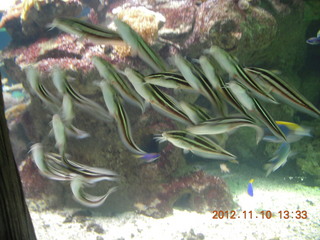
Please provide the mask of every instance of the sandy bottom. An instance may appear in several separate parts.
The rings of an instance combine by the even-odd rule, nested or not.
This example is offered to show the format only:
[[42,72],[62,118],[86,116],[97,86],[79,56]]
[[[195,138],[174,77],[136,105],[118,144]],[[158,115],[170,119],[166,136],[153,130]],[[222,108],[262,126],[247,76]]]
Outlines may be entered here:
[[[220,215],[221,218],[213,219],[214,213],[200,214],[183,210],[175,209],[173,215],[162,219],[155,219],[130,212],[111,217],[100,216],[93,211],[92,216],[83,217],[76,216],[66,221],[77,209],[66,209],[59,211],[37,211],[30,207],[30,211],[38,239],[63,240],[83,239],[90,240],[126,240],[130,239],[149,240],[198,240],[202,239],[221,240],[241,240],[245,239],[274,240],[302,240],[307,239],[320,240],[320,187],[310,187],[304,185],[303,179],[295,177],[283,177],[275,174],[266,178],[260,173],[255,176],[246,177],[233,173],[223,175],[229,185],[235,201],[239,206],[235,219],[229,219],[232,213],[228,212],[229,220],[226,213]],[[250,197],[246,191],[249,178],[254,178],[254,196]],[[285,219],[285,211],[289,212],[289,217]],[[282,219],[279,212],[282,211]]]

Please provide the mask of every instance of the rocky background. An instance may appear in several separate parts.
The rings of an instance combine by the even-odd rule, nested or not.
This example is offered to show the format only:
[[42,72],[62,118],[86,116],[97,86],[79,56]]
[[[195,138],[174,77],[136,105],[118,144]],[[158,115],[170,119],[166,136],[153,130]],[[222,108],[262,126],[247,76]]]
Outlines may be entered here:
[[[280,71],[282,77],[299,90],[319,108],[320,97],[316,89],[320,89],[319,72],[306,70],[315,61],[306,55],[317,47],[305,44],[306,37],[315,36],[319,24],[319,18],[312,1],[292,0],[209,0],[205,1],[193,0],[169,1],[165,0],[127,1],[51,0],[26,0],[6,13],[0,24],[12,37],[12,43],[1,54],[6,72],[15,81],[22,82],[25,88],[29,90],[24,71],[25,67],[32,64],[40,71],[44,85],[51,91],[55,92],[50,79],[50,73],[53,66],[57,65],[66,70],[69,75],[76,79],[72,84],[80,93],[105,106],[99,89],[92,83],[100,77],[91,62],[92,55],[103,56],[121,69],[128,65],[145,72],[149,71],[140,60],[131,56],[129,51],[110,46],[96,45],[88,41],[83,41],[54,29],[48,31],[47,25],[57,16],[85,16],[93,23],[112,27],[112,18],[129,19],[130,25],[169,62],[172,55],[178,53],[191,58],[198,58],[203,50],[215,44],[229,51],[245,66],[256,66]],[[215,208],[229,209],[234,206],[231,195],[222,179],[194,170],[186,161],[181,151],[168,144],[159,148],[152,138],[154,134],[167,130],[179,128],[179,124],[161,116],[150,109],[142,114],[130,106],[126,106],[137,143],[144,149],[161,152],[161,157],[157,162],[149,164],[141,164],[123,147],[114,123],[106,124],[77,110],[75,125],[90,133],[91,137],[83,140],[68,139],[67,151],[75,161],[90,165],[114,170],[123,177],[117,192],[111,195],[102,208],[106,211],[123,211],[133,209],[150,216],[161,217],[171,213],[173,206],[182,201],[187,202],[187,208],[203,211]],[[68,185],[48,180],[40,176],[27,153],[32,142],[42,142],[47,151],[55,151],[53,138],[49,137],[51,114],[36,96],[31,95],[31,104],[19,112],[19,116],[10,122],[11,135],[27,196],[33,198],[46,198],[49,207],[72,206],[71,194]],[[289,165],[291,174],[310,174],[320,180],[320,159],[318,155],[320,130],[318,121],[296,112],[286,105],[267,106],[275,120],[291,121],[313,127],[313,138],[306,139],[293,145],[293,149],[299,153]],[[274,150],[274,146],[267,144],[256,146],[254,132],[242,130],[230,137],[226,145],[228,150],[237,155],[241,164],[255,165],[260,168]],[[104,193],[107,185],[100,184],[91,191]],[[143,12],[136,10],[140,5],[154,12]]]

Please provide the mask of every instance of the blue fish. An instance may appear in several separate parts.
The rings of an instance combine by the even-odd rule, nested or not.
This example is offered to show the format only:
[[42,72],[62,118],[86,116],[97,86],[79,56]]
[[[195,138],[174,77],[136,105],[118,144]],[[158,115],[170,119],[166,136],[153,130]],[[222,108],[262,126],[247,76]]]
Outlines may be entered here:
[[253,185],[254,179],[251,179],[248,184],[248,186],[247,191],[250,196],[253,197]]
[[11,96],[14,98],[19,99],[23,99],[26,95],[21,91],[15,90],[17,91],[12,91]]
[[[288,143],[296,142],[297,141],[306,136],[311,137],[312,137],[311,132],[310,134],[311,129],[307,128],[291,122],[279,121],[275,121],[278,126],[285,135]],[[270,142],[283,142],[283,140],[276,137],[269,131],[266,128],[265,133],[266,134],[263,138],[263,140]]]
[[160,156],[160,154],[158,153],[147,153],[143,154],[138,154],[134,155],[137,159],[141,159],[145,161],[142,163],[149,163],[153,162],[159,158]]
[[316,37],[312,37],[306,40],[306,44],[307,43],[311,45],[320,45],[320,29],[317,33],[317,36]]

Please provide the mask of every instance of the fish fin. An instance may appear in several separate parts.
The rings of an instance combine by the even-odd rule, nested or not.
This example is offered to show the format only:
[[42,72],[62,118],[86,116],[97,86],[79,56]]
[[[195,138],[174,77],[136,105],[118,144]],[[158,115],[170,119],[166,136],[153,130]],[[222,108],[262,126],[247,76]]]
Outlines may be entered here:
[[77,139],[83,139],[91,136],[90,135],[90,134],[85,131],[82,130],[75,127],[76,126],[71,125],[70,126],[66,128],[67,135],[74,137]]
[[150,105],[152,105],[148,102],[146,100],[141,108],[142,114],[146,112],[145,111],[149,108],[150,108]]
[[148,153],[144,154],[135,154],[133,155],[135,158],[143,160],[142,164],[145,163],[150,163],[156,161],[160,156],[160,154],[158,153]]
[[256,132],[256,142],[257,146],[260,142],[260,141],[264,139],[263,134],[264,136],[264,131],[262,127],[258,126],[255,126]]
[[290,152],[288,158],[292,157],[298,154],[297,152]]
[[54,136],[53,129],[51,128],[48,134],[48,136],[53,137]]
[[315,137],[314,136],[311,132],[311,129],[309,128],[303,127],[305,131],[303,132],[303,136],[311,137]]
[[154,136],[154,138],[153,139],[158,142],[159,142],[159,144],[163,143],[163,142],[167,141],[167,139],[161,135],[156,136],[158,135]]
[[235,159],[230,159],[232,160],[228,160],[228,162],[236,164],[240,164],[238,163],[240,162]]
[[268,171],[266,172],[266,176],[270,175],[270,174],[273,170],[273,164],[269,163],[268,163],[263,166],[264,170]]
[[45,26],[48,30],[49,31],[54,30],[52,29],[56,28],[56,24],[54,22],[46,24],[46,26]]
[[272,136],[265,136],[261,139],[268,142],[278,143],[280,141],[278,137]]

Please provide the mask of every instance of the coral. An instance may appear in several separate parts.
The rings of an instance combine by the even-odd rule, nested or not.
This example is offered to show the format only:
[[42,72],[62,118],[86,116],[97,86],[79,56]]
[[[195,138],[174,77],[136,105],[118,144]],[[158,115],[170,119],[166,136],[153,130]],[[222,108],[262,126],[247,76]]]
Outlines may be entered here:
[[250,0],[239,0],[238,2],[238,6],[241,10],[245,10],[249,9],[250,5]]
[[233,201],[226,184],[223,180],[217,177],[206,175],[203,171],[199,171],[192,174],[174,180],[168,183],[162,184],[160,187],[161,190],[154,196],[146,201],[136,203],[135,206],[140,213],[157,218],[161,218],[169,214],[172,214],[173,206],[178,202],[183,205],[187,205],[192,210],[199,212],[211,211],[215,209],[226,210],[233,208]]
[[23,7],[22,3],[21,3],[14,6],[6,12],[5,13],[1,19],[0,24],[0,28],[6,27],[5,26],[6,24],[13,19],[17,19],[20,18],[20,17]]
[[144,7],[132,7],[130,8],[118,8],[113,10],[113,13],[117,15],[117,17],[128,24],[137,32],[138,32],[145,41],[150,44],[153,44],[155,40],[158,36],[158,30],[161,23],[165,22],[165,17],[160,14],[150,10]]
[[15,120],[17,120],[18,117],[22,115],[22,114],[27,108],[29,104],[30,103],[20,103],[18,104],[13,106],[5,111],[5,116],[9,126],[11,122]]
[[297,152],[296,158],[296,162],[298,167],[302,173],[306,173],[314,177],[315,180],[317,185],[320,185],[320,152],[319,154],[320,142],[319,138],[320,136],[320,129],[319,124],[315,123],[314,121],[313,132],[312,130],[313,137],[311,138],[305,139],[305,141],[300,141],[297,144],[293,145],[293,151]]
[[[260,50],[267,48],[276,36],[276,32],[280,28],[284,38],[288,38],[285,29],[281,27],[287,18],[285,14],[294,13],[297,21],[303,22],[300,18],[301,8],[297,0],[294,5],[280,4],[289,10],[280,11],[281,21],[276,21],[277,17],[259,6],[254,0],[250,1],[251,6],[247,11],[243,11],[236,5],[241,1],[203,1],[199,4],[194,1],[189,0],[158,3],[153,1],[148,1],[148,9],[139,5],[139,1],[128,1],[124,2],[120,1],[114,2],[107,6],[107,17],[109,21],[116,16],[131,25],[148,43],[161,50],[161,55],[167,56],[178,51],[184,51],[184,54],[196,58],[202,50],[215,44],[232,51],[234,55],[241,55],[242,60],[247,64],[260,62],[267,57],[272,57],[277,49],[273,45],[271,51],[265,50],[269,54],[259,55]],[[83,68],[88,71],[93,66],[86,60],[86,56],[80,59],[79,51],[72,55],[76,44],[84,44],[83,48],[88,48],[88,52],[99,49],[108,53],[108,57],[114,62],[137,63],[130,58],[124,58],[132,54],[128,47],[115,46],[113,51],[101,46],[91,49],[91,45],[86,43],[72,43],[68,37],[59,37],[57,41],[44,38],[40,41],[47,41],[54,55],[54,59],[41,56],[45,43],[32,45],[30,51],[27,55],[33,59],[38,58],[47,59],[38,64],[46,71],[55,63],[60,64],[55,60],[60,57],[63,67],[70,66],[74,69]],[[77,1],[60,2],[60,5],[54,1],[44,6],[45,1],[39,1],[41,11],[37,12],[36,7],[31,7],[29,12],[32,17],[29,23],[28,16],[21,27],[20,20],[11,24],[15,29],[9,30],[13,35],[13,41],[23,40],[26,36],[27,32],[36,34],[38,40],[41,33],[43,37],[53,33],[47,31],[45,27],[54,17],[64,15],[73,16],[77,14],[80,6]],[[281,64],[291,64],[293,58],[282,53],[281,57],[273,57],[273,61],[277,64],[281,60]],[[68,42],[71,54],[60,52],[59,40]],[[102,12],[91,9],[89,18],[97,24]],[[290,36],[290,41],[294,47],[296,36]],[[26,59],[27,64],[36,62]],[[43,29],[32,29],[35,25]],[[74,9],[73,4],[78,4]],[[304,27],[300,23],[299,28]],[[159,45],[158,35],[161,41]],[[53,51],[56,46],[57,50]],[[73,41],[80,42],[80,40]]]
[[317,186],[318,185],[320,185],[320,160],[319,162],[320,157],[320,153],[315,148],[314,150],[314,146],[310,146],[309,150],[305,153],[303,154],[306,155],[302,158],[303,157],[298,157],[297,160],[297,164],[301,170],[305,173],[309,174],[315,178]]
[[34,7],[37,11],[40,11],[40,4],[46,3],[46,4],[50,1],[46,0],[23,0],[22,3],[22,9],[21,16],[21,20],[25,21],[28,13],[30,10],[30,9]]
[[34,39],[42,35],[48,35],[47,25],[52,22],[55,17],[64,16],[76,16],[80,13],[82,9],[82,5],[80,0],[54,0],[50,1],[46,0],[24,0],[23,3],[13,7],[12,9],[9,9],[1,21],[0,26],[5,27],[7,31],[12,37],[13,41],[16,43],[22,43],[26,40]]
[[105,47],[101,45],[93,45],[92,43],[85,41],[79,41],[73,36],[65,34],[60,34],[56,39],[41,39],[32,44],[27,47],[22,47],[11,50],[5,50],[3,53],[3,58],[8,59],[15,58],[15,61],[20,67],[22,69],[31,64],[35,64],[41,72],[50,72],[53,66],[57,65],[64,69],[75,70],[80,69],[84,72],[87,72],[93,68],[91,58],[95,55],[101,56],[104,55]]
[[[131,26],[137,33],[139,33],[144,40],[151,45],[157,39],[158,35],[158,30],[160,26],[160,23],[164,22],[165,18],[161,14],[151,11],[144,7],[136,7],[124,8],[120,7],[112,10],[113,13],[121,20],[125,22]],[[133,54],[129,46],[114,46],[115,54],[121,58],[128,56]]]
[[[23,0],[22,3],[22,9],[21,14],[20,16],[22,21],[26,21],[28,15],[32,8],[34,8],[38,11],[41,11],[41,8],[46,5],[53,1],[49,0]],[[80,1],[78,0],[59,0],[62,2],[70,4],[71,3],[80,3]],[[53,2],[58,6],[59,6],[58,2],[54,1]]]

